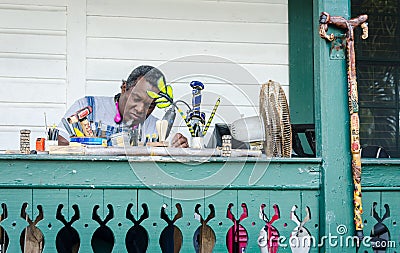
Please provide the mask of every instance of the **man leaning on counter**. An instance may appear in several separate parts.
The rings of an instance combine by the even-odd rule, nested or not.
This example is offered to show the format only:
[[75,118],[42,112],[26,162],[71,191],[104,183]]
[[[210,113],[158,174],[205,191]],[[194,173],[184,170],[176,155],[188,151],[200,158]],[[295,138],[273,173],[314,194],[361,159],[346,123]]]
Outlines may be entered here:
[[[147,94],[148,90],[158,93],[160,92],[157,85],[157,81],[162,77],[165,83],[165,77],[160,70],[151,66],[143,65],[134,69],[129,76],[127,80],[121,87],[121,93],[113,97],[105,97],[99,96],[89,97],[85,97],[78,100],[68,109],[63,118],[68,117],[80,109],[86,107],[90,104],[93,110],[92,115],[94,122],[101,122],[105,125],[117,127],[122,123],[130,127],[142,124],[142,140],[146,135],[150,135],[156,132],[156,122],[158,119],[151,114],[155,107],[155,99],[150,98]],[[177,147],[188,148],[188,139],[178,132],[172,139],[171,144],[172,147]],[[69,138],[68,133],[63,124],[61,122],[57,128],[61,129],[58,138],[59,145],[69,145]]]

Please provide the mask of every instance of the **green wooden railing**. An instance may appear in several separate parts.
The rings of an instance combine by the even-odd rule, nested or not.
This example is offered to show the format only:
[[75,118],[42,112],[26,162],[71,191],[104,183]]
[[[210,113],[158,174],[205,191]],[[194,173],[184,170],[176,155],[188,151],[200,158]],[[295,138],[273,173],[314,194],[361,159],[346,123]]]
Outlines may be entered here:
[[[80,252],[93,252],[91,242],[93,235],[99,224],[91,218],[94,205],[99,205],[98,214],[103,220],[109,212],[107,205],[111,204],[114,211],[114,218],[107,223],[113,234],[115,241],[112,252],[126,252],[125,237],[133,223],[126,218],[126,210],[129,203],[133,204],[132,213],[137,220],[143,212],[141,204],[147,204],[149,211],[149,218],[140,223],[149,233],[148,252],[161,252],[159,244],[160,233],[168,224],[159,217],[162,204],[168,204],[167,212],[171,220],[177,211],[174,204],[180,203],[183,210],[183,217],[174,224],[182,231],[183,239],[181,252],[194,252],[193,236],[200,223],[194,219],[195,204],[201,204],[200,212],[205,219],[210,212],[207,205],[214,204],[216,217],[207,224],[214,230],[216,237],[214,252],[227,252],[226,235],[233,222],[226,217],[228,205],[233,204],[232,212],[237,220],[242,213],[241,203],[246,203],[249,216],[240,223],[247,230],[248,236],[247,252],[259,252],[257,241],[261,229],[266,225],[259,217],[260,206],[266,203],[265,212],[269,219],[274,213],[273,204],[279,205],[280,219],[273,223],[281,235],[288,239],[296,225],[290,218],[290,212],[294,204],[298,206],[297,213],[300,219],[304,218],[306,205],[310,208],[312,219],[306,226],[314,238],[319,238],[319,197],[321,159],[308,159],[242,160],[214,158],[202,161],[184,158],[172,161],[164,159],[154,162],[152,158],[134,158],[129,160],[122,157],[94,157],[30,156],[0,156],[0,170],[3,175],[0,180],[0,202],[7,205],[8,217],[0,223],[10,238],[7,252],[20,252],[20,238],[22,231],[28,224],[20,215],[23,203],[28,203],[27,213],[33,221],[38,214],[37,205],[43,206],[44,218],[36,225],[42,232],[45,239],[44,252],[56,252],[56,235],[64,226],[56,217],[57,206],[63,203],[62,213],[68,222],[74,214],[72,207],[75,203],[79,207],[80,218],[71,225],[78,231],[80,239]],[[181,179],[175,183],[164,180],[169,174]],[[290,247],[281,247],[280,251],[290,252]],[[318,252],[317,246],[310,252]],[[217,172],[219,177],[212,178]],[[102,247],[100,243],[93,247]],[[149,171],[149,174],[139,172]]]
[[[125,238],[133,223],[125,217],[128,204],[133,203],[132,214],[137,220],[143,213],[142,204],[147,204],[150,216],[141,223],[150,238],[147,252],[161,252],[159,241],[161,233],[168,224],[160,218],[162,205],[167,204],[166,212],[171,219],[178,212],[174,205],[178,203],[182,206],[183,217],[174,223],[182,232],[183,237],[181,252],[195,252],[193,237],[200,224],[194,217],[195,204],[201,204],[200,213],[205,219],[210,212],[208,205],[214,204],[216,216],[207,223],[214,230],[216,237],[214,252],[227,252],[226,235],[234,223],[226,217],[229,203],[233,203],[232,212],[237,219],[242,213],[241,203],[246,203],[249,216],[240,223],[248,233],[247,252],[261,252],[257,242],[260,230],[266,225],[259,217],[260,205],[265,204],[265,212],[268,218],[273,217],[275,204],[279,207],[280,218],[272,224],[279,232],[281,239],[278,252],[292,252],[290,246],[290,236],[296,225],[291,219],[290,212],[294,204],[298,207],[296,211],[300,219],[304,219],[306,206],[310,208],[311,220],[305,225],[314,240],[310,252],[355,252],[355,248],[349,239],[353,234],[351,223],[343,223],[342,220],[352,220],[352,213],[345,212],[341,206],[332,206],[331,199],[343,199],[340,191],[331,190],[329,199],[322,200],[324,169],[322,160],[317,158],[309,159],[248,159],[248,160],[213,158],[203,160],[182,158],[175,159],[138,157],[129,159],[125,157],[45,156],[1,155],[0,160],[0,203],[5,204],[7,208],[7,216],[0,224],[4,239],[4,230],[9,238],[7,252],[21,252],[21,234],[28,223],[25,219],[21,218],[21,209],[24,203],[28,204],[26,211],[33,221],[39,213],[37,206],[41,204],[43,211],[43,219],[37,225],[44,237],[44,252],[57,252],[56,243],[57,234],[65,226],[56,217],[58,205],[63,204],[61,212],[68,222],[74,214],[73,205],[78,205],[80,216],[71,226],[78,232],[80,240],[79,252],[111,252],[106,250],[111,244],[114,252],[127,252]],[[389,205],[390,215],[383,223],[390,235],[386,253],[399,251],[400,230],[397,223],[400,219],[400,183],[396,180],[400,175],[400,159],[365,159],[363,170],[364,235],[369,236],[378,222],[372,215],[371,211],[376,201],[375,210],[381,218],[386,211],[385,205]],[[112,205],[114,217],[106,224],[112,232],[113,244],[109,243],[107,237],[100,239],[93,235],[100,225],[92,218],[93,208],[99,206],[97,213],[103,221],[109,212],[107,205]],[[374,252],[366,239],[366,246],[362,244],[359,252]],[[352,192],[352,185],[348,183],[337,187]],[[174,176],[175,184],[167,179],[170,174]],[[352,202],[345,202],[344,206],[352,207]],[[327,208],[333,211],[324,216]],[[330,231],[327,235],[322,231]],[[92,240],[97,241],[92,246]]]

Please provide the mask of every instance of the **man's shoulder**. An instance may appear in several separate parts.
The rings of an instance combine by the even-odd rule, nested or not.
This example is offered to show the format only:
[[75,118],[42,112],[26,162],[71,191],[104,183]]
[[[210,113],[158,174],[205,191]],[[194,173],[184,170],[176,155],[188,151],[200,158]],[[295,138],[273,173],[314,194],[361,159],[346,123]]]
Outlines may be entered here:
[[87,96],[84,98],[92,97],[96,100],[101,101],[114,101],[114,97],[104,96]]

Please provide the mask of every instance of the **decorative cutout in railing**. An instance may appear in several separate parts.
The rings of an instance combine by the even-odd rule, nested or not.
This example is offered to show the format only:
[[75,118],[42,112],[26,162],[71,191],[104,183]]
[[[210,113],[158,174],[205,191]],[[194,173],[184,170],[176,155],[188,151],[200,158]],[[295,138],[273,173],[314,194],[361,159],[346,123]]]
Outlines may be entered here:
[[247,247],[248,235],[246,230],[240,223],[242,220],[248,217],[248,212],[246,203],[242,203],[241,206],[243,210],[243,212],[239,219],[240,220],[236,220],[232,212],[231,213],[231,209],[233,206],[232,202],[228,205],[227,214],[227,218],[228,218],[233,221],[234,224],[229,230],[226,237],[226,242],[228,250],[229,253],[238,253],[245,252]]
[[373,202],[372,212],[371,214],[378,222],[379,223],[375,224],[371,231],[371,244],[373,249],[375,253],[385,252],[389,241],[390,241],[390,234],[389,230],[385,224],[382,224],[384,220],[390,217],[390,212],[389,205],[385,203],[384,207],[386,211],[383,217],[379,217],[378,213],[376,211],[377,202]]
[[149,212],[147,204],[142,203],[143,213],[139,219],[140,220],[135,220],[135,219],[131,212],[133,205],[134,204],[130,203],[127,208],[126,213],[126,218],[134,223],[134,225],[128,231],[125,238],[125,242],[128,253],[141,253],[146,251],[148,247],[149,239],[148,233],[144,227],[140,225],[141,222],[149,217]]
[[202,206],[198,203],[195,208],[195,211],[194,215],[195,219],[199,221],[202,224],[197,229],[194,234],[193,240],[194,246],[196,253],[211,253],[214,247],[216,239],[215,233],[210,226],[206,225],[208,224],[206,223],[215,217],[215,210],[214,205],[210,204],[209,205],[210,213],[206,219],[206,220],[203,219],[198,209]]
[[[6,252],[9,242],[9,237],[5,229],[1,226],[0,227],[0,252]],[[7,207],[5,203],[2,203],[1,206],[3,210],[3,211],[0,217],[0,222],[1,222],[8,217]]]
[[292,208],[290,218],[291,216],[291,220],[295,222],[297,226],[294,229],[291,234],[291,242],[290,246],[292,251],[292,253],[307,253],[310,251],[311,243],[311,235],[309,231],[304,225],[311,219],[311,214],[310,209],[307,205],[306,208],[306,216],[303,221],[300,221],[300,220],[296,213],[297,205],[294,205]]
[[166,213],[165,210],[167,208],[167,204],[164,204],[161,209],[161,218],[167,222],[168,226],[164,228],[164,229],[161,234],[159,241],[161,249],[163,253],[175,253],[179,252],[182,246],[182,242],[183,238],[181,230],[176,226],[174,225],[175,221],[183,217],[183,214],[181,206],[178,202],[176,205],[175,205],[178,211],[174,218],[171,221],[170,219]]
[[[95,221],[92,234],[79,229],[82,224],[84,229],[88,228],[88,222],[81,221],[81,213],[77,204],[72,205],[73,213],[65,217],[62,212],[65,205],[59,203],[54,216],[47,214],[44,218],[44,210],[48,210],[37,204],[38,214],[33,222],[27,214],[27,203],[23,203],[21,213],[8,213],[7,204],[1,203],[3,211],[0,217],[1,224],[0,229],[0,253],[5,253],[11,242],[15,244],[15,232],[17,232],[17,239],[20,234],[20,246],[22,252],[39,253],[46,251],[44,247],[45,236],[47,239],[47,253],[54,245],[58,253],[77,253],[85,247],[92,247],[93,253],[108,252],[125,247],[128,253],[138,253],[156,249],[154,237],[150,238],[150,232],[153,237],[156,231],[159,236],[160,251],[164,253],[178,253],[185,248],[185,252],[189,248],[187,244],[183,245],[183,233],[174,223],[184,216],[180,202],[176,204],[177,213],[171,221],[166,211],[168,205],[164,204],[161,208],[161,219],[167,222],[167,226],[161,231],[153,230],[159,217],[152,217],[153,227],[145,227],[140,224],[149,217],[150,212],[146,203],[142,204],[143,213],[137,221],[133,214],[133,203],[128,203],[125,214],[125,218],[133,223],[133,226],[129,225],[117,231],[109,221],[114,219],[114,209],[111,204],[107,204],[108,213],[103,221],[98,214],[103,212],[98,204],[86,210],[91,210],[91,219]],[[210,253],[217,249],[221,251],[221,242],[225,241],[229,253],[237,253],[256,249],[258,245],[262,253],[276,253],[281,246],[278,242],[279,235],[278,224],[271,226],[274,222],[280,219],[280,212],[277,204],[273,205],[274,215],[269,219],[265,213],[268,213],[265,203],[260,206],[258,217],[265,222],[257,242],[254,238],[249,241],[249,233],[257,232],[249,226],[249,231],[240,223],[249,216],[248,209],[245,203],[241,203],[242,213],[239,219],[235,219],[232,208],[234,204],[230,203],[226,211],[226,218],[233,221],[233,225],[224,224],[225,228],[220,229],[225,219],[219,216],[223,220],[212,222],[215,226],[207,224],[218,215],[213,204],[208,205],[210,212],[204,220],[200,210],[201,205],[197,204],[194,209],[194,218],[201,224],[194,230],[185,230],[185,243],[192,241],[196,253]],[[279,222],[279,229],[283,231],[283,235],[300,238],[311,237],[311,233],[303,226],[311,219],[310,208],[306,206],[306,216],[302,222],[296,214],[297,206],[293,206],[290,212],[290,219],[298,225],[292,230],[286,229],[287,224]],[[381,219],[375,211],[376,202],[374,203],[373,216],[378,222],[371,233],[375,240],[390,240],[390,235],[388,229],[382,222],[390,215],[388,205],[385,205],[386,213]],[[20,216],[29,224],[20,226],[13,221],[7,221],[14,228],[21,228],[16,231],[8,231],[14,236],[10,238],[4,220]],[[54,218],[63,224],[55,235],[49,236]],[[304,247],[291,248],[292,252],[303,253],[309,252],[311,245],[301,245]],[[37,226],[40,220],[49,221],[48,225],[49,231],[45,230],[46,226],[40,226],[41,230]],[[187,237],[189,231],[193,234],[192,240]],[[255,221],[249,221],[245,223],[255,225]],[[121,244],[125,236],[125,246]],[[255,213],[251,218],[257,218]],[[118,228],[123,226],[118,222]],[[71,217],[69,222],[66,217]]]
[[59,204],[57,210],[56,215],[56,219],[62,222],[65,226],[57,233],[56,240],[56,248],[58,253],[77,253],[79,250],[80,244],[80,240],[79,233],[71,226],[74,222],[80,219],[79,207],[76,204],[71,207],[74,209],[74,214],[68,223],[65,218],[62,214],[61,211],[63,207],[63,204]]
[[273,206],[275,213],[272,217],[270,221],[264,211],[264,210],[266,206],[267,205],[263,204],[260,206],[259,217],[266,223],[265,226],[261,229],[260,234],[258,240],[258,244],[260,248],[260,252],[263,253],[275,253],[278,251],[279,243],[279,235],[280,237],[279,231],[271,224],[273,223],[280,218],[280,213],[278,205],[273,205]]
[[39,213],[35,220],[36,221],[32,221],[27,214],[26,209],[29,203],[23,203],[21,210],[21,218],[27,221],[29,225],[22,231],[20,238],[21,251],[26,252],[39,253],[43,251],[44,245],[44,238],[43,234],[40,229],[35,226],[39,223],[44,217],[42,205],[38,205],[37,208],[39,211]]
[[92,248],[94,252],[95,253],[100,253],[109,252],[111,253],[114,246],[115,240],[114,235],[111,229],[107,226],[106,225],[110,220],[114,218],[114,210],[112,205],[108,203],[107,207],[109,210],[109,212],[103,222],[99,216],[98,217],[97,210],[99,209],[99,205],[95,205],[93,209],[92,218],[94,220],[99,223],[100,227],[96,229],[96,230],[93,235],[91,242]]

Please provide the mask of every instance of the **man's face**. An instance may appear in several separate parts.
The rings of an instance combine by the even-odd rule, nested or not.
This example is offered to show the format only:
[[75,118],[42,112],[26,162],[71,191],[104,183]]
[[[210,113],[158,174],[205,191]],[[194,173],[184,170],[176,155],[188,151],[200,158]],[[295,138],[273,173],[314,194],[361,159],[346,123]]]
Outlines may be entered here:
[[123,122],[131,126],[137,125],[140,123],[144,122],[148,115],[150,115],[154,109],[155,105],[152,98],[149,97],[146,91],[149,90],[153,91],[157,93],[160,91],[155,87],[148,83],[142,76],[138,81],[136,85],[128,90],[123,94],[121,96],[119,100],[119,109],[121,114],[123,118]]

